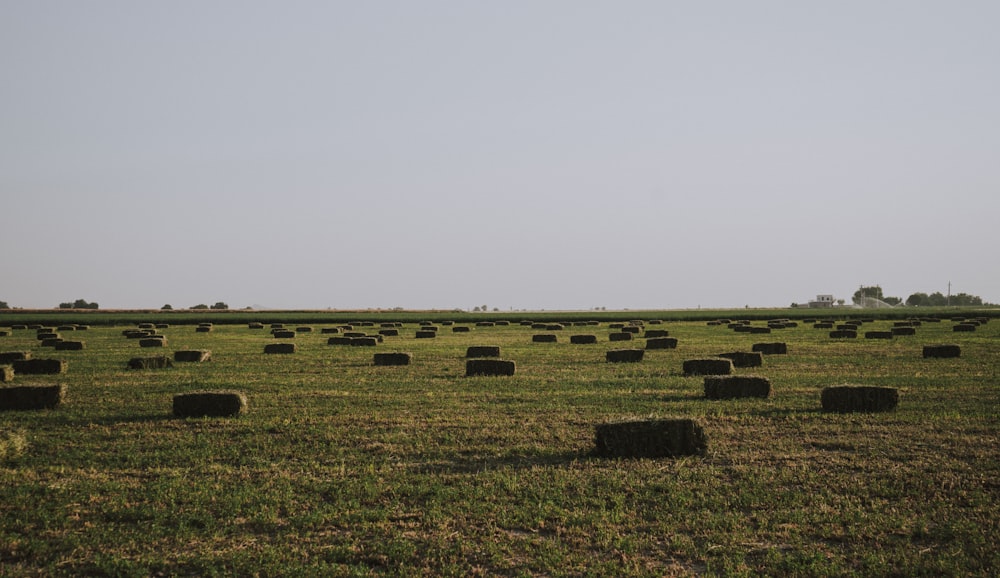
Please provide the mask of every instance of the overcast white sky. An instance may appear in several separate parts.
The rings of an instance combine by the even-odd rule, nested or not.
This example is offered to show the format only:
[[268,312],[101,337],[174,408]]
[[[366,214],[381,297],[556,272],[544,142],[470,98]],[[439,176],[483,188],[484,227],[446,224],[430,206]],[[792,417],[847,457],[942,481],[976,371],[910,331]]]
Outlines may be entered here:
[[1000,1],[853,1],[529,1],[484,2],[18,1],[0,1],[0,299],[15,307],[44,308],[81,298],[112,308],[188,307],[199,303],[288,308],[359,307],[549,309],[787,306],[827,292],[848,300],[861,283],[904,298],[914,292],[966,292],[1000,303]]

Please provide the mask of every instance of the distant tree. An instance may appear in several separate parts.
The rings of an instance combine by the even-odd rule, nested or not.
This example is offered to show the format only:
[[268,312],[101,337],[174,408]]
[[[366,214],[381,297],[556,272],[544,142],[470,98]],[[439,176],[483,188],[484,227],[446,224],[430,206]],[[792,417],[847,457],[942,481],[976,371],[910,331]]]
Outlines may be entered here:
[[10,307],[7,302],[3,301],[0,301],[0,309],[10,309]]
[[173,310],[173,307],[169,304],[165,304],[165,305],[161,307],[161,311],[162,310],[166,311]]
[[197,305],[193,306],[189,309],[195,310],[198,310],[209,309],[209,306],[205,304],[199,304]]
[[980,297],[966,294],[967,293],[959,293],[959,294],[951,296],[950,305],[957,306],[980,306],[984,304]]
[[866,287],[863,286],[852,295],[852,303],[859,305],[865,305],[868,299],[874,299],[885,303],[892,306],[902,303],[902,299],[898,297],[885,296],[881,287],[877,285]]
[[229,306],[225,303],[220,301],[211,306],[211,309],[216,310],[228,310]]
[[473,309],[473,312],[478,312],[480,311],[480,307],[479,306],[475,306]]
[[907,298],[905,302],[907,306],[917,307],[924,306],[928,306],[930,302],[929,297],[926,293],[921,292],[917,292],[912,294]]
[[99,307],[98,303],[95,302],[91,303],[83,299],[78,299],[73,302],[66,302],[60,303],[58,307],[61,309],[98,309]]
[[948,303],[947,297],[940,292],[935,292],[928,295],[928,305],[940,307],[941,306],[946,306]]

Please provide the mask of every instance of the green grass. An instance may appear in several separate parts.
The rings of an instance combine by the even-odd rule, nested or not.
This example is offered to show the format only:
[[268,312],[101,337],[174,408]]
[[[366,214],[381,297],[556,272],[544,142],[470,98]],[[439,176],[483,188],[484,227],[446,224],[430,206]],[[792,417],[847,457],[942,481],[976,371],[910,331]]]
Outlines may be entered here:
[[[951,322],[925,323],[915,336],[884,340],[829,340],[826,331],[804,326],[763,335],[740,334],[700,322],[669,321],[662,326],[680,340],[677,350],[650,350],[639,364],[606,364],[609,327],[566,327],[555,344],[531,343],[531,327],[478,327],[463,335],[442,327],[436,339],[414,339],[414,322],[376,347],[329,346],[314,320],[315,332],[296,336],[297,354],[263,355],[270,333],[240,325],[217,325],[210,334],[179,324],[165,330],[170,350],[211,349],[213,362],[134,372],[124,367],[130,357],[164,354],[121,337],[121,329],[101,326],[63,336],[86,341],[86,350],[57,352],[39,347],[31,330],[0,338],[0,351],[28,350],[69,361],[67,401],[54,411],[0,413],[0,488],[0,575],[576,575],[659,576],[666,574],[931,575],[995,575],[1000,567],[1000,464],[996,448],[1000,446],[1000,320],[967,334],[951,333]],[[710,439],[706,457],[653,460],[610,460],[591,457],[595,426],[609,419],[649,417],[697,417]],[[737,372],[768,376],[775,391],[771,399],[704,401],[701,379],[681,376],[682,360],[741,350],[763,340],[788,342],[789,355],[766,357],[764,367]],[[836,415],[819,412],[821,388],[846,383],[900,387],[900,407],[893,413]],[[248,413],[238,418],[175,419],[170,414],[173,393],[215,388],[242,390],[249,398]],[[498,345],[518,366],[513,378],[465,378],[463,356],[468,345]],[[921,346],[933,343],[961,343],[959,359],[922,360]],[[371,355],[389,351],[412,352],[411,366],[374,367]],[[595,345],[569,344],[573,332],[599,335]],[[14,384],[53,382],[52,376],[16,376]],[[888,320],[865,325],[865,329],[888,328]]]

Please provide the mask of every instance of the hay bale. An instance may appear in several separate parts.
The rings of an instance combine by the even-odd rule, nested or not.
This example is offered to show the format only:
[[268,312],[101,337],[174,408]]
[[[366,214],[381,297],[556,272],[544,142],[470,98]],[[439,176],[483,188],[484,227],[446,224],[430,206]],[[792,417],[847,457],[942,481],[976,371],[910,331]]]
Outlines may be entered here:
[[57,331],[76,331],[77,327],[74,325],[61,325],[56,328]]
[[967,323],[960,323],[953,326],[953,332],[976,332],[977,324]]
[[958,358],[961,354],[961,349],[959,345],[955,344],[939,344],[937,345],[925,345],[923,348],[923,358]]
[[420,339],[431,339],[437,336],[437,331],[419,330],[415,334],[415,338]]
[[0,364],[8,364],[12,362],[31,359],[32,355],[31,351],[13,351],[9,352],[0,352]]
[[546,328],[547,324],[543,323],[531,323],[531,328],[535,330],[543,330]]
[[0,365],[0,382],[9,382],[13,381],[15,373],[13,367],[9,365]]
[[126,330],[122,332],[122,335],[128,339],[140,339],[145,338],[151,336],[155,334],[155,330],[137,330]]
[[596,429],[594,454],[599,457],[618,458],[655,458],[697,455],[704,455],[707,448],[707,438],[700,424],[690,419],[658,419],[615,422],[598,425]]
[[376,346],[379,342],[378,338],[373,336],[364,336],[360,337],[351,337],[351,346]]
[[6,337],[10,336],[10,332],[8,331],[0,331],[0,337]]
[[754,334],[770,334],[772,331],[771,327],[758,327],[750,327],[749,333]]
[[266,354],[291,354],[295,353],[297,349],[295,343],[272,343],[265,345],[264,352]]
[[678,343],[678,339],[673,337],[659,337],[655,338],[649,338],[646,342],[646,350],[675,349]]
[[61,374],[67,372],[68,364],[65,360],[49,359],[28,359],[26,360],[13,360],[12,365],[16,374],[25,375],[46,375]]
[[719,354],[717,357],[723,358],[731,360],[735,368],[761,367],[763,363],[763,354],[757,350],[752,352],[730,352]]
[[[159,324],[155,324],[155,329],[167,329],[169,328],[169,324],[161,323],[157,323]],[[84,329],[83,325],[77,329]]]
[[731,327],[734,332],[741,333],[750,333],[754,330],[752,326],[741,324],[732,324]]
[[498,346],[468,346],[465,357],[468,358],[496,357],[500,357],[501,353],[501,348]]
[[833,329],[835,325],[831,322],[818,322],[814,324],[813,323],[813,328],[818,329]]
[[916,327],[912,326],[899,326],[891,328],[891,332],[893,336],[912,336],[916,334]]
[[153,329],[155,328],[155,324],[150,322],[145,322],[147,323],[140,323],[136,326],[140,329]]
[[327,340],[327,345],[351,345],[353,338],[345,336],[339,336],[337,337],[332,337]]
[[616,329],[620,330],[625,327],[624,323],[615,322],[617,323],[611,323],[608,325],[609,329]]
[[79,351],[85,349],[85,342],[81,341],[73,341],[63,340],[55,343],[55,350],[60,351]]
[[388,328],[386,329],[382,329],[378,330],[378,334],[387,337],[394,336],[399,336],[399,330],[395,328]]
[[728,375],[726,376],[705,376],[704,381],[704,396],[708,399],[731,399],[752,397],[761,398],[768,398],[771,394],[771,383],[766,377],[739,375]]
[[28,329],[28,326],[24,324],[16,324],[11,326],[12,331],[13,330],[23,330]]
[[285,324],[281,323],[271,323],[270,325],[270,329],[283,329],[285,328]]
[[196,327],[196,332],[203,333],[207,333],[212,331],[214,327],[210,326],[200,326]]
[[409,365],[412,360],[412,353],[394,352],[389,353],[378,353],[374,354],[373,362],[375,366],[398,366]]
[[55,338],[53,339],[46,339],[41,341],[40,344],[41,347],[50,347],[55,348],[57,344],[62,343],[64,340],[60,338]]
[[345,331],[343,335],[350,338],[366,337],[367,335],[366,333],[359,331]]
[[467,326],[453,326],[452,329],[453,333],[466,333],[471,331],[471,328]]
[[168,344],[165,338],[146,338],[138,340],[139,346],[144,348],[157,347],[164,347]]
[[621,328],[621,332],[630,333],[636,335],[641,332],[641,328],[637,326],[626,326]]
[[893,331],[868,331],[864,333],[864,339],[893,339]]
[[203,391],[178,394],[173,397],[173,414],[178,417],[223,417],[236,416],[245,411],[247,406],[246,396],[242,392],[234,391],[220,390],[218,391]]
[[642,361],[644,354],[644,349],[618,349],[616,350],[610,350],[606,352],[606,361],[610,363],[636,363]]
[[126,366],[130,369],[160,369],[173,367],[173,360],[167,356],[156,356],[154,357],[136,357],[129,360]]
[[537,343],[554,343],[558,341],[556,334],[536,334],[532,336],[532,342]]
[[660,338],[669,336],[669,330],[661,329],[654,329],[652,330],[647,330],[644,335],[647,339],[650,338]]
[[827,412],[847,413],[852,412],[882,412],[894,410],[898,403],[899,394],[897,388],[845,385],[828,387],[822,389],[821,398],[822,409]]
[[325,328],[321,328],[320,333],[323,334],[338,334],[342,331],[338,328],[336,327],[329,327]]
[[272,332],[273,337],[277,339],[292,339],[296,337],[296,332],[291,330],[277,330]]
[[478,327],[493,327],[495,326],[495,322],[489,321],[480,321],[475,324]]
[[570,336],[570,344],[594,344],[598,341],[596,335],[588,334],[581,334],[579,335],[574,335]]
[[752,344],[751,351],[760,353],[766,355],[774,355],[787,354],[787,345],[783,342],[774,342],[770,343],[762,343]]
[[174,352],[174,362],[208,362],[211,358],[211,352],[207,350],[183,350]]
[[27,410],[52,409],[56,407],[64,400],[66,387],[63,383],[53,385],[32,385],[0,387],[0,410]]
[[248,329],[255,330],[261,330],[265,328],[265,324],[257,322],[253,322],[248,324]]
[[307,326],[296,327],[295,332],[300,333],[308,333],[313,331],[313,327]]
[[732,373],[733,368],[733,364],[731,360],[722,358],[709,358],[705,359],[697,359],[685,360],[682,365],[684,376],[713,375],[728,375]]
[[477,359],[470,359],[466,361],[466,376],[510,376],[514,375],[516,368],[515,361],[495,359],[479,358]]
[[609,341],[613,342],[622,341],[629,341],[633,340],[634,336],[632,333],[624,332],[609,333]]
[[59,333],[48,331],[43,332],[38,332],[36,335],[37,340],[42,341],[54,339],[61,339],[61,335]]
[[829,333],[829,337],[833,339],[852,339],[857,337],[857,330],[834,330]]

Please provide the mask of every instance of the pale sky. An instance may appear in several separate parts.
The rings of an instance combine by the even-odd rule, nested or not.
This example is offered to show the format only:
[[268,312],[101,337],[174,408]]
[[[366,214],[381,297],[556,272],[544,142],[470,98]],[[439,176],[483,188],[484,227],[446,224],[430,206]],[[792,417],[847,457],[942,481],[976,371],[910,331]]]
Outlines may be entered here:
[[48,308],[81,298],[108,308],[181,308],[224,301],[234,308],[357,308],[642,309],[784,306],[828,293],[847,300],[862,283],[904,299],[913,292],[966,292],[1000,303],[1000,1],[581,1],[179,2],[0,0],[0,299],[15,307]]

